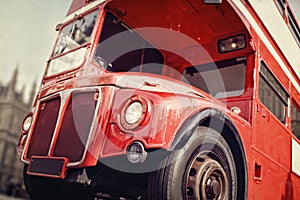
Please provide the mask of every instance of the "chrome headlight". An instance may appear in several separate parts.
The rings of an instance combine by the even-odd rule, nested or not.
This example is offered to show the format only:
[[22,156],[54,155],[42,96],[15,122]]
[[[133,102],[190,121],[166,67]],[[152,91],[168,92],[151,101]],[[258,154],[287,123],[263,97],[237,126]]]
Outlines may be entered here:
[[139,126],[143,121],[146,115],[147,108],[147,104],[146,101],[138,97],[132,97],[125,105],[122,112],[121,121],[122,126],[127,129],[133,129]]
[[32,118],[33,120],[32,115],[27,115],[23,121],[22,128],[24,132],[28,131],[30,129],[32,122]]

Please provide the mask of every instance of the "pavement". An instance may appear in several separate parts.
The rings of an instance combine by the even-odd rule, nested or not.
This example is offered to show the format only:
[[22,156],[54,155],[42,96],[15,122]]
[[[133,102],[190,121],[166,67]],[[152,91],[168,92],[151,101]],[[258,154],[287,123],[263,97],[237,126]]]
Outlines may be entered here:
[[0,200],[24,200],[26,199],[17,198],[9,196],[3,195],[5,194],[0,194]]

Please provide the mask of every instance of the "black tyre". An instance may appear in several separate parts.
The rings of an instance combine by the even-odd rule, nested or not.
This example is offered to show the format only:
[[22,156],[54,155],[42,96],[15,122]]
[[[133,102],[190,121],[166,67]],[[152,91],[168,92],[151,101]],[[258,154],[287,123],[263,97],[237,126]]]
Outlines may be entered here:
[[80,200],[84,199],[86,200],[93,199],[90,191],[89,188],[79,185],[72,183],[67,183],[63,180],[34,176],[29,175],[26,173],[28,165],[24,165],[23,177],[25,186],[28,193],[32,200],[66,200],[70,199],[75,200]]
[[190,200],[195,199],[200,200],[228,200],[237,198],[237,180],[236,169],[233,156],[228,145],[222,136],[214,130],[206,127],[198,127],[184,147],[179,150],[175,150],[167,159],[160,163],[160,169],[152,173],[149,178],[148,198],[154,200],[173,200],[186,199]]

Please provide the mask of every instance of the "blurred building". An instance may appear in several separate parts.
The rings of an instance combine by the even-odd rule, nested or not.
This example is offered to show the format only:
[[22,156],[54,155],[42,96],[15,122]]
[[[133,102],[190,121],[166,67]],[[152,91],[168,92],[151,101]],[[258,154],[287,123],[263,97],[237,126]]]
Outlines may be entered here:
[[21,125],[22,121],[27,113],[29,112],[35,93],[36,84],[34,83],[32,87],[30,96],[29,100],[25,101],[25,93],[24,95],[25,86],[23,86],[22,90],[18,91],[16,87],[18,79],[18,65],[17,65],[8,84],[4,85],[0,84],[0,192],[6,192],[10,184],[23,184],[22,176],[23,166],[21,162],[19,157],[16,152],[16,146],[18,142],[21,131]]

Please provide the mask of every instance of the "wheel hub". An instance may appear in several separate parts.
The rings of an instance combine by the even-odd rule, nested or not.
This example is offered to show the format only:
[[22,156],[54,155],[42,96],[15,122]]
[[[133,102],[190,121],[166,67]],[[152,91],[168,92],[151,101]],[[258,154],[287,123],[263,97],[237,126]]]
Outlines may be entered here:
[[207,197],[211,199],[216,197],[220,194],[221,190],[221,184],[214,178],[209,178],[206,184],[206,193]]
[[206,155],[198,155],[192,162],[192,164],[188,171],[186,189],[186,199],[193,199],[201,200],[199,199],[216,200],[220,200],[227,199],[228,191],[229,186],[227,176],[223,168],[219,162]]

